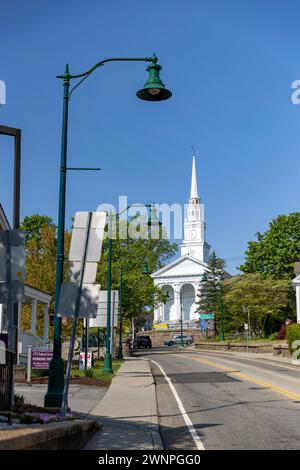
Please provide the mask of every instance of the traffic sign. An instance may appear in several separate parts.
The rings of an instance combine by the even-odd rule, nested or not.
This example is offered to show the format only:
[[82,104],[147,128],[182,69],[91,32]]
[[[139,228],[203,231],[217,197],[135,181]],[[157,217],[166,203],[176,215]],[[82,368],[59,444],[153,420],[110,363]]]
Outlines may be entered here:
[[[83,284],[82,286],[79,304],[78,313],[78,318],[94,318],[97,316],[100,288],[100,284]],[[74,317],[76,308],[76,302],[80,288],[77,284],[73,283],[66,283],[61,286],[57,316],[62,317]]]
[[[99,300],[97,312],[97,316],[90,320],[90,327],[94,327],[107,328],[107,290],[100,290],[99,296]],[[118,318],[119,296],[119,292],[116,290],[111,290],[111,327],[116,327],[118,322]]]
[[214,318],[214,313],[209,313],[207,314],[200,314],[200,319],[211,320],[215,319]]

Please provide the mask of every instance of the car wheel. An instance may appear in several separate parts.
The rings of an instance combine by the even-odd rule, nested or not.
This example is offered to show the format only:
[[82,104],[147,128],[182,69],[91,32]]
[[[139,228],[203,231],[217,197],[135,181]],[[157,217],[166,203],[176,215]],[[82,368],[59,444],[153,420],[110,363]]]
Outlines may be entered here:
[[192,342],[188,340],[186,343],[188,345],[192,344],[190,343]]

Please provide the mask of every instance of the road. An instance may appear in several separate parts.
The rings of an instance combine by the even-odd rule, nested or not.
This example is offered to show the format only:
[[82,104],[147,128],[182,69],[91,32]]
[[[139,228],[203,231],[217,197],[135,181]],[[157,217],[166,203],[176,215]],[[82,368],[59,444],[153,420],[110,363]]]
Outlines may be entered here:
[[209,352],[162,350],[153,350],[149,352],[145,350],[137,353],[150,361],[155,381],[161,434],[165,449],[206,449],[210,450],[245,449],[300,449],[300,370],[288,365],[279,365],[257,359],[247,359],[227,354]]

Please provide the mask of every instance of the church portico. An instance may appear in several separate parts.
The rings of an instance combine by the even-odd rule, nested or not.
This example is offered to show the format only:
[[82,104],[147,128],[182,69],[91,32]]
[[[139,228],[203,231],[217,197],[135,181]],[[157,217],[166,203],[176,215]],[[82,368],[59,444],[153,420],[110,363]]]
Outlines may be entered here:
[[154,323],[160,323],[167,324],[171,327],[179,324],[181,320],[181,316],[184,323],[193,323],[198,320],[198,315],[196,312],[196,303],[198,299],[198,293],[200,285],[199,281],[195,279],[188,279],[184,277],[181,279],[176,278],[176,281],[166,281],[166,284],[156,284],[168,298],[166,303],[158,306],[154,312]]
[[154,312],[154,323],[158,324],[161,323],[168,324],[170,328],[180,325],[181,319],[185,326],[193,325],[197,327],[199,324],[199,316],[196,311],[200,285],[203,275],[208,269],[209,251],[210,247],[206,240],[206,234],[204,218],[204,209],[198,194],[195,157],[193,154],[192,169],[191,188],[186,217],[184,223],[184,238],[181,245],[181,256],[159,270],[152,274],[154,280],[154,284],[162,290],[167,296],[167,302],[158,306]]

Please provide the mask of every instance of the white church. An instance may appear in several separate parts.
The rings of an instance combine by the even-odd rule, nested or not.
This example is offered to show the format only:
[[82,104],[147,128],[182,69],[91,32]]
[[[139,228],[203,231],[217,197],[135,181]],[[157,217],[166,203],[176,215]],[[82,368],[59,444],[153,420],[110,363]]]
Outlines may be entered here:
[[155,285],[163,290],[167,295],[168,299],[166,304],[162,304],[155,309],[154,314],[154,324],[167,324],[169,328],[174,328],[179,326],[182,314],[183,327],[191,327],[196,326],[200,316],[196,312],[196,303],[201,282],[202,276],[208,268],[209,254],[210,246],[206,241],[206,229],[204,219],[204,207],[198,194],[196,170],[195,155],[193,155],[192,168],[191,189],[188,201],[187,214],[184,223],[184,240],[180,246],[181,252],[181,256],[152,274]]

